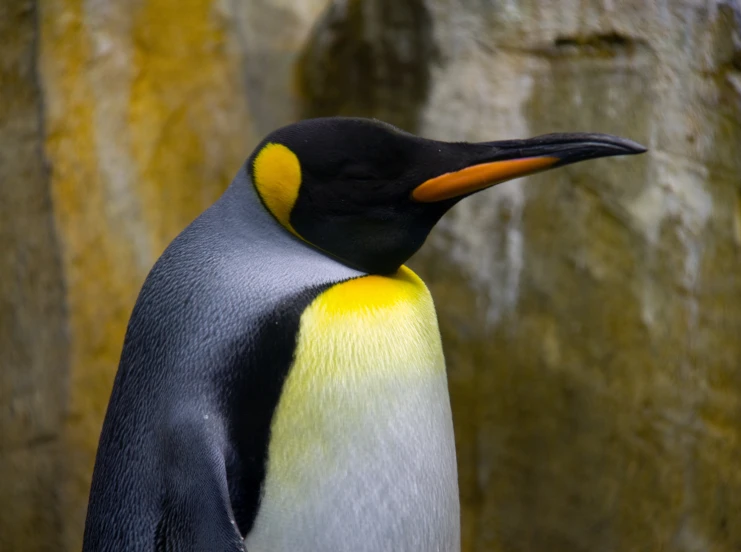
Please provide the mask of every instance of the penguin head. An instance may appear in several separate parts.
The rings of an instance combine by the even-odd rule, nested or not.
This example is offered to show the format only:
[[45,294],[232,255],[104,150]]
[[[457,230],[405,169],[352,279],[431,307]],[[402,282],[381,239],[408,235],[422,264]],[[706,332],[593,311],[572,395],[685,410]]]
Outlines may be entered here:
[[247,163],[253,183],[265,207],[285,229],[316,248],[350,266],[367,273],[392,274],[419,249],[440,217],[460,200],[474,193],[507,180],[593,158],[642,153],[647,149],[632,141],[604,134],[551,134],[528,139],[473,143],[452,143],[421,138],[379,121],[356,118],[331,117],[305,120],[274,131],[258,146]]

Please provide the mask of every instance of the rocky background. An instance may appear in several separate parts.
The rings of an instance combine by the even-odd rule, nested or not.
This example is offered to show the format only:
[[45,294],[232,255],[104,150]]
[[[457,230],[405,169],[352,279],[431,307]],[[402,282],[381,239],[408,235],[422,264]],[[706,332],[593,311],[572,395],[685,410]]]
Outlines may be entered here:
[[490,140],[572,130],[608,132],[627,136],[651,147],[647,156],[593,161],[500,186],[456,207],[443,221],[411,265],[426,279],[436,299],[447,354],[458,443],[465,551],[736,551],[741,549],[741,1],[731,0],[0,0],[0,491],[0,551],[79,551],[89,482],[98,436],[130,311],[145,274],[171,238],[220,194],[256,143],[267,131],[299,117],[336,114],[376,116],[423,135],[448,140]]

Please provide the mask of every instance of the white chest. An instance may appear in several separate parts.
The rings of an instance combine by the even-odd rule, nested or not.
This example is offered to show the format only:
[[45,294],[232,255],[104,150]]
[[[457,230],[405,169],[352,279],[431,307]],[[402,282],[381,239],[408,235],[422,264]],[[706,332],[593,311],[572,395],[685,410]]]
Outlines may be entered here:
[[425,286],[411,271],[404,269],[393,278],[367,277],[336,286],[318,298],[302,316],[295,362],[290,371],[273,421],[264,493],[256,522],[245,543],[249,552],[345,551],[452,552],[459,551],[459,504],[453,430],[445,370],[434,308]]

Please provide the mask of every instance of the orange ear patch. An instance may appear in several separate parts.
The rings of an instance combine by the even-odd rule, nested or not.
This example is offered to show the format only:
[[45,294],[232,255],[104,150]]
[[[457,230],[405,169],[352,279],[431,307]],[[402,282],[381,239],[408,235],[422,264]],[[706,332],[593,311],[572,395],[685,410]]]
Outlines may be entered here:
[[281,144],[273,143],[267,143],[253,160],[253,173],[254,183],[258,193],[270,212],[283,226],[294,234],[298,235],[290,223],[290,215],[297,199],[301,182],[301,170],[300,163],[296,155],[289,149]]

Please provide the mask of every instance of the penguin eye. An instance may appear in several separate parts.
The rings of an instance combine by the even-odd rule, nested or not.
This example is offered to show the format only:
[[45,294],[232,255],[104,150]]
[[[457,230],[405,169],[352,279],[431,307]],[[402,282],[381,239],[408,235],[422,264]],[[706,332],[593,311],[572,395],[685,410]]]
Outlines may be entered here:
[[406,161],[403,156],[395,155],[384,155],[370,161],[360,160],[348,160],[342,163],[336,175],[337,179],[348,181],[366,182],[371,181],[384,181],[397,180],[402,176],[406,168]]
[[376,180],[379,176],[373,173],[368,167],[363,164],[357,163],[347,163],[340,171],[338,177],[343,180],[363,181]]

